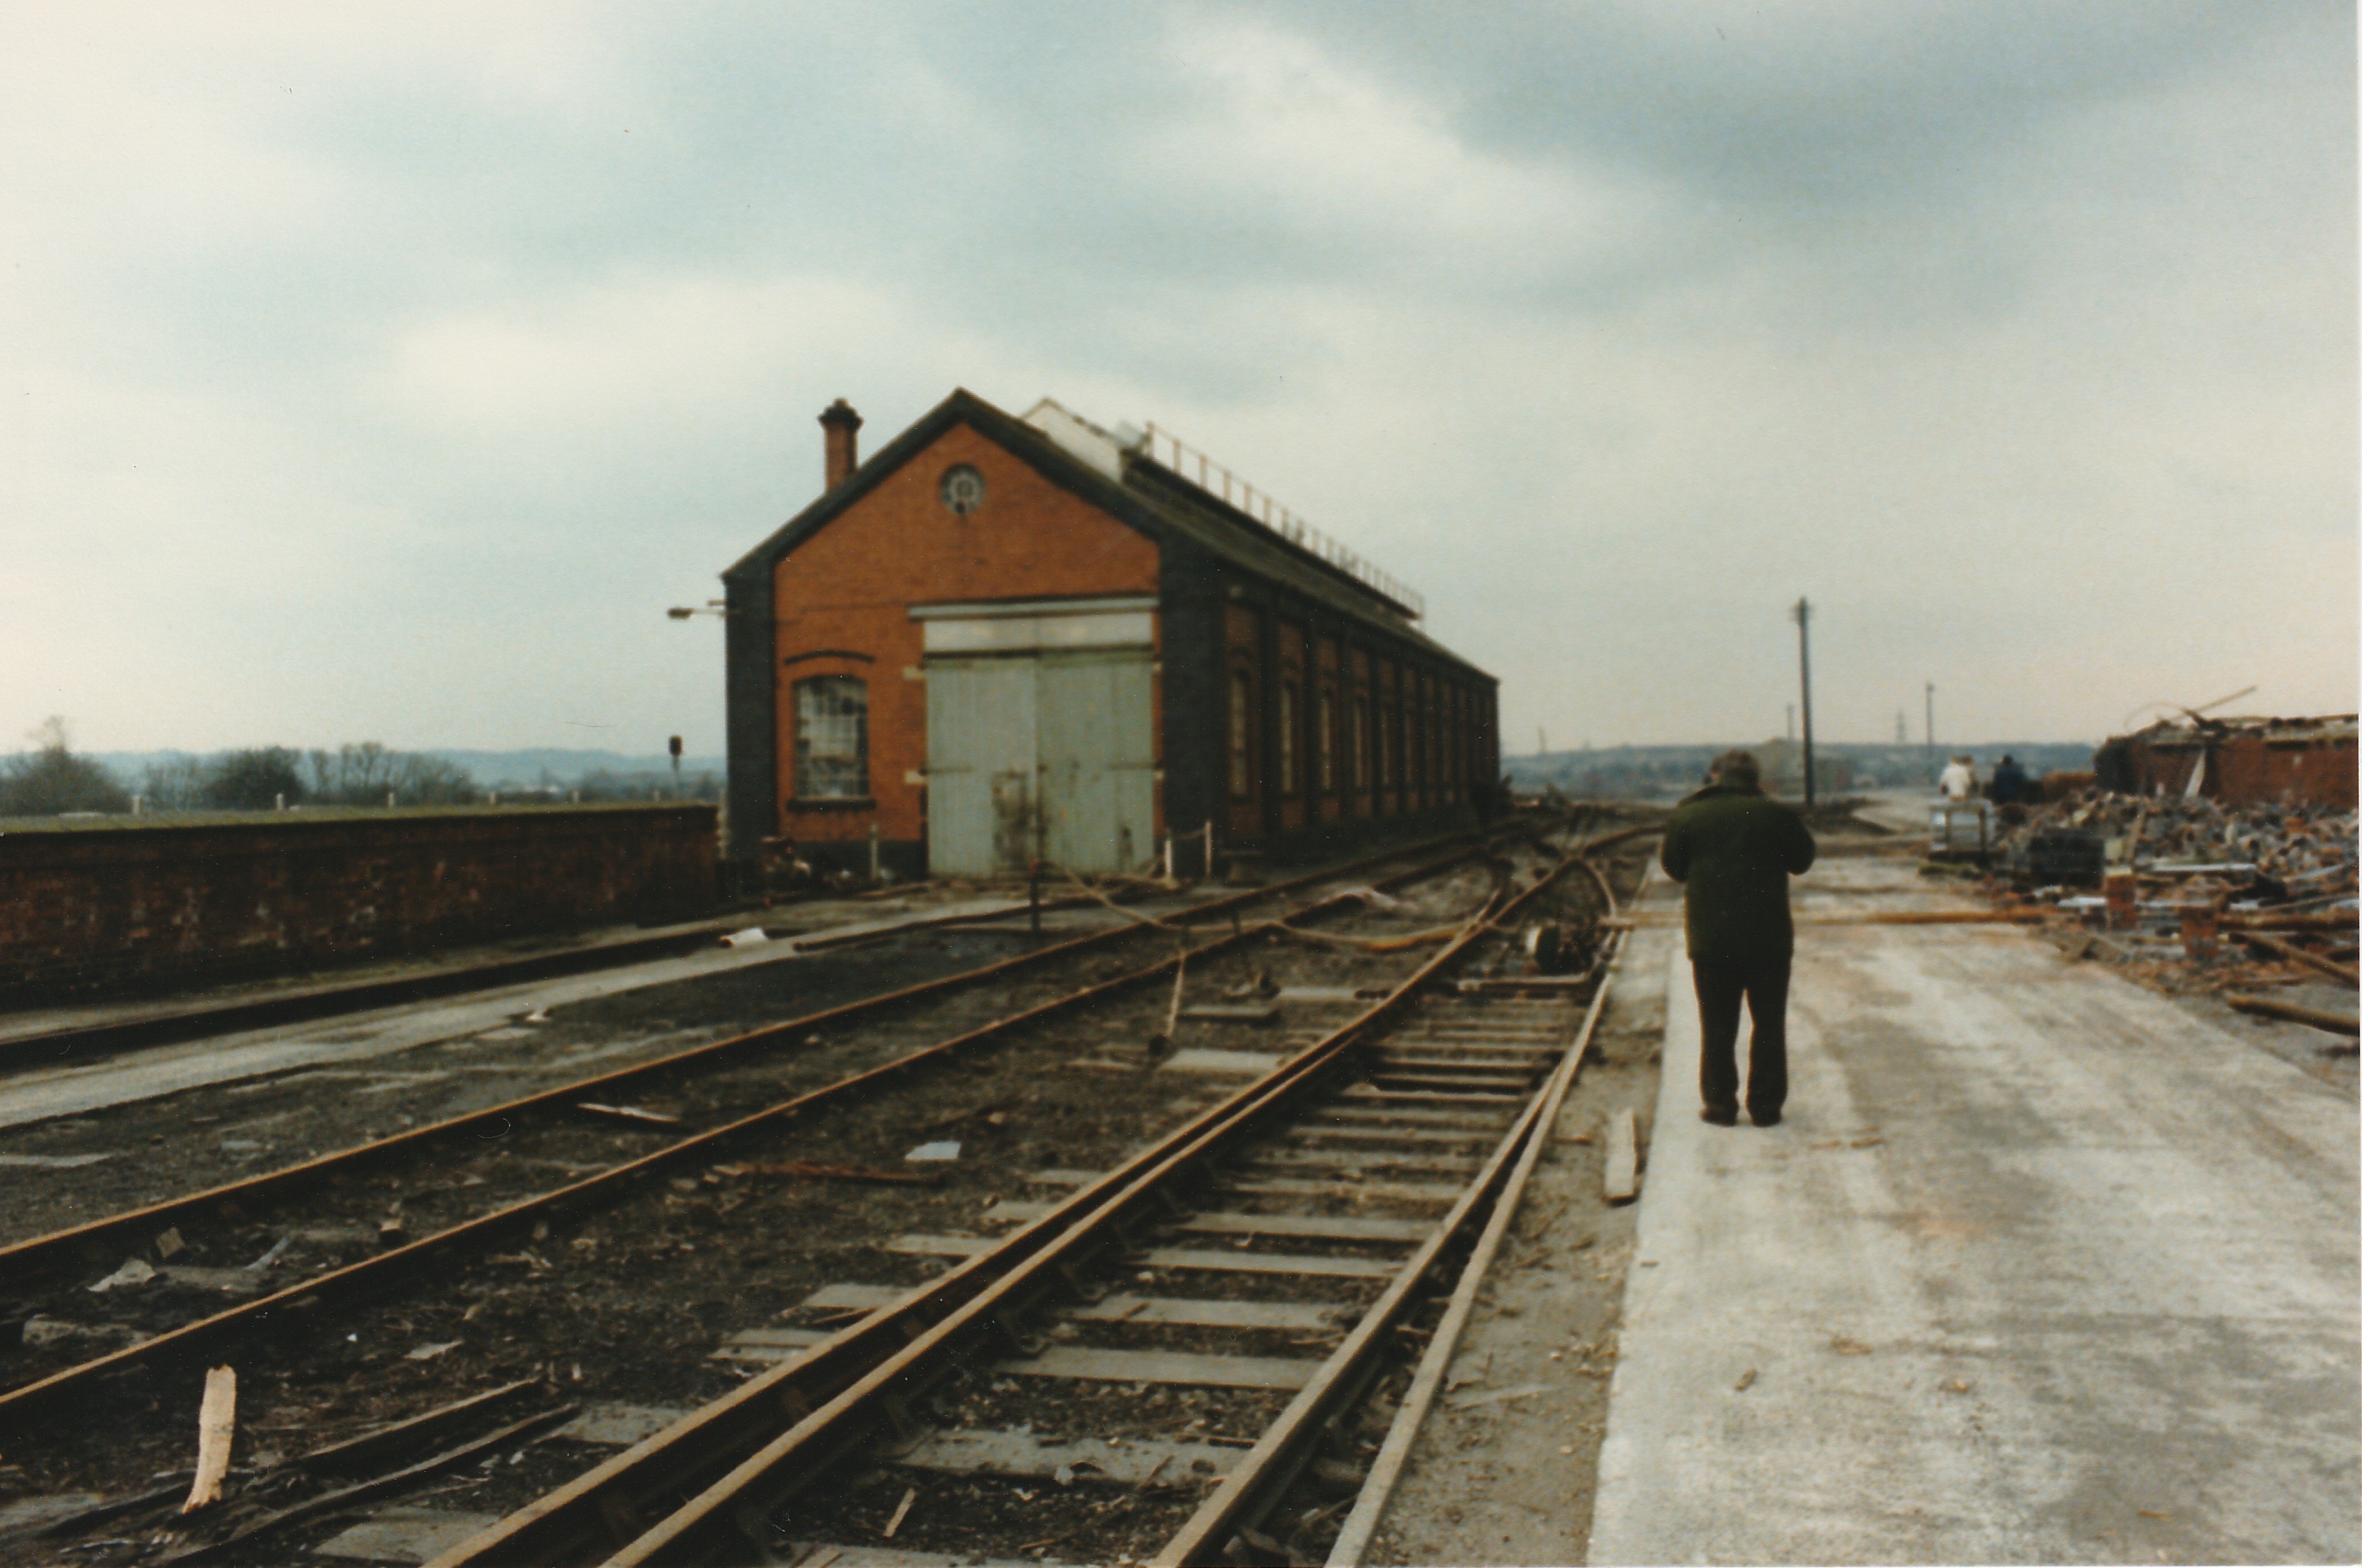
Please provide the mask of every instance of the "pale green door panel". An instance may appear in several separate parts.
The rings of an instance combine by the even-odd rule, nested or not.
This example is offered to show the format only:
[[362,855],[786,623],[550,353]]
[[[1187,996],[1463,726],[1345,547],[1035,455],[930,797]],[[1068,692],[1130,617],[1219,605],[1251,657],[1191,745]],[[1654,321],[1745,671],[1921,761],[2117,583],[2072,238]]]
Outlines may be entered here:
[[1154,762],[1152,658],[1145,651],[1006,657],[931,658],[927,664],[929,726],[929,863],[934,875],[1021,875],[1036,856],[1076,872],[1105,873],[1135,870],[1153,855]]
[[1135,871],[1154,854],[1153,694],[1152,663],[1144,654],[1045,657],[1039,662],[1040,789],[1046,858],[1072,870],[1098,873]]
[[936,875],[985,876],[1021,873],[1035,852],[1038,829],[1033,802],[1037,764],[1036,709],[1038,683],[1030,659],[932,659],[927,666],[928,734],[928,827],[930,871]]

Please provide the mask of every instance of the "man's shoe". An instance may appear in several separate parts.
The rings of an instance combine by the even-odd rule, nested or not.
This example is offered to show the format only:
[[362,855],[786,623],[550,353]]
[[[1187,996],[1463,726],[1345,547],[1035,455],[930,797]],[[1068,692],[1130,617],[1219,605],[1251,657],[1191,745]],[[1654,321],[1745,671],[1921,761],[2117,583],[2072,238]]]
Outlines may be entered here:
[[1767,1128],[1778,1125],[1782,1120],[1782,1113],[1776,1110],[1766,1112],[1750,1110],[1749,1115],[1750,1120],[1755,1127]]
[[1712,1107],[1704,1107],[1700,1111],[1701,1120],[1712,1124],[1724,1127],[1736,1126],[1738,1113],[1734,1110],[1721,1110]]

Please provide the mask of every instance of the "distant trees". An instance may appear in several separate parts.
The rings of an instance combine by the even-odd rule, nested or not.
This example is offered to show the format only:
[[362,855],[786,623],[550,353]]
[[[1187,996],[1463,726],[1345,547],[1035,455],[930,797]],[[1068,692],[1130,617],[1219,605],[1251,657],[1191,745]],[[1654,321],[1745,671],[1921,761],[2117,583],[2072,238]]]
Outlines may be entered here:
[[437,756],[393,750],[373,741],[340,746],[335,753],[317,748],[307,755],[311,778],[310,798],[317,802],[358,805],[384,804],[390,796],[397,804],[456,804],[474,801],[480,792],[476,781],[466,769]]
[[[178,754],[145,766],[137,789],[147,811],[166,812],[213,810],[270,810],[280,804],[374,806],[435,804],[467,804],[481,800],[482,791],[468,770],[437,756],[395,750],[374,741],[306,752],[278,746],[242,749],[203,757]],[[59,808],[127,811],[131,802],[117,785],[115,805]],[[0,815],[16,810],[0,795]],[[28,766],[21,757],[8,767]]]
[[27,736],[37,745],[35,751],[0,762],[0,815],[29,816],[80,812],[122,812],[130,810],[129,794],[103,764],[71,753],[69,729],[65,719],[54,715]]
[[207,767],[205,760],[194,756],[176,754],[162,761],[150,762],[143,768],[138,790],[147,809],[168,812],[195,810],[203,806]]
[[668,769],[596,769],[568,784],[545,768],[532,785],[502,778],[488,790],[466,767],[431,754],[400,751],[374,740],[306,751],[274,745],[200,756],[167,752],[148,762],[129,789],[100,762],[71,752],[66,721],[54,717],[31,734],[35,751],[0,758],[0,816],[47,815],[76,812],[127,813],[138,803],[150,813],[290,808],[473,805],[491,799],[513,804],[582,802],[720,801],[726,781],[710,769],[677,776]]
[[200,802],[209,808],[233,810],[267,810],[280,804],[291,806],[303,802],[307,792],[299,771],[300,754],[289,748],[273,746],[228,752],[215,758],[206,767],[199,793]]
[[719,801],[724,781],[710,771],[689,773],[677,779],[670,772],[638,771],[624,773],[601,768],[583,775],[578,781],[575,793],[582,803],[662,801]]

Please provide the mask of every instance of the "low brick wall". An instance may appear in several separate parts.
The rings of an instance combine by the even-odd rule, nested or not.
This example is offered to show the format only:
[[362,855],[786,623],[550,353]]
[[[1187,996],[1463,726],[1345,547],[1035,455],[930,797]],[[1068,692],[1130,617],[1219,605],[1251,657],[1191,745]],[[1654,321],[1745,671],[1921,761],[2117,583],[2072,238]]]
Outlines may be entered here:
[[290,973],[334,964],[603,924],[689,921],[713,910],[716,892],[715,808],[702,804],[299,814],[152,825],[91,825],[0,832],[0,1004],[18,1006]]

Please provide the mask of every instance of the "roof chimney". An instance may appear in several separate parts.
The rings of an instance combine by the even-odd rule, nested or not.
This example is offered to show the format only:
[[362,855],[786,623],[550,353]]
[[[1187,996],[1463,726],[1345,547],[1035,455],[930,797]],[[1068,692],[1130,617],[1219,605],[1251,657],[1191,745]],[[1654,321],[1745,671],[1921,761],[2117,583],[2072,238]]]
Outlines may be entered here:
[[824,430],[825,491],[832,491],[850,478],[857,466],[857,432],[863,422],[862,417],[840,396],[818,418]]

